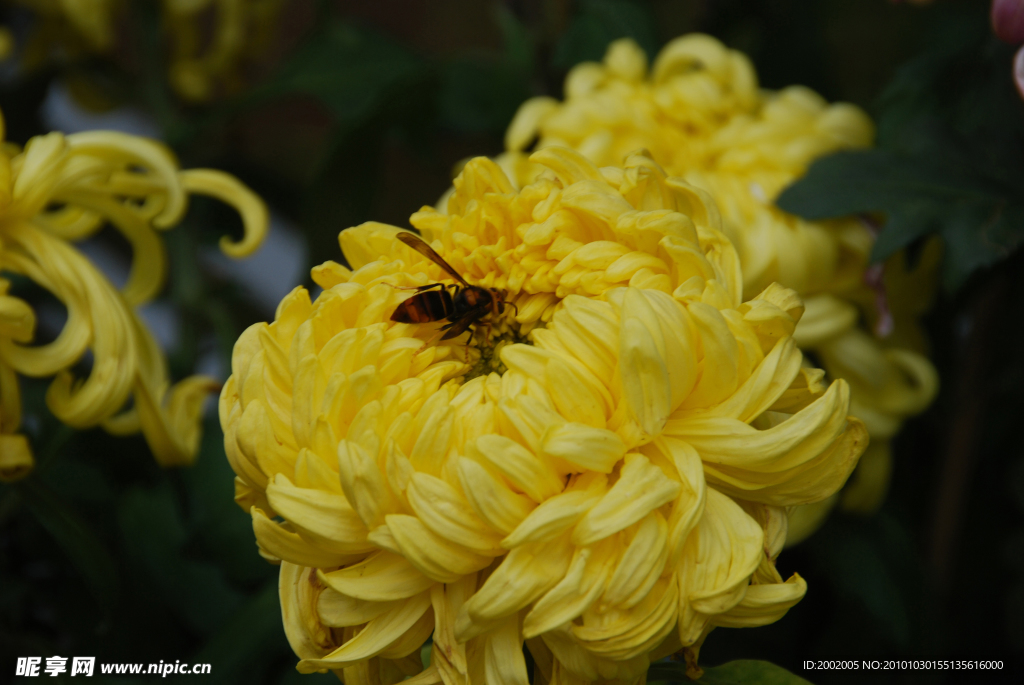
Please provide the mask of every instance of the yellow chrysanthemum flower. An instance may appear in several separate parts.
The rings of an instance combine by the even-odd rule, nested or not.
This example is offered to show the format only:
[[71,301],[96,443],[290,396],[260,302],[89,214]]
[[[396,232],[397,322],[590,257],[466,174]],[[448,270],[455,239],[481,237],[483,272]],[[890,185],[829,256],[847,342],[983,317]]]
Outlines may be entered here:
[[[873,125],[863,112],[850,104],[830,104],[804,87],[790,87],[778,92],[760,91],[750,60],[708,36],[693,34],[672,41],[661,51],[649,73],[645,54],[634,42],[625,38],[610,45],[603,63],[580,63],[566,77],[564,103],[544,96],[524,102],[505,135],[507,151],[497,160],[519,186],[531,182],[541,170],[521,151],[533,143],[536,150],[558,145],[575,149],[599,166],[618,165],[637,148],[646,148],[667,171],[711,193],[723,213],[725,231],[736,246],[743,266],[744,297],[752,297],[774,282],[798,291],[808,310],[794,336],[799,346],[816,354],[831,377],[848,379],[853,393],[852,413],[864,419],[874,440],[870,471],[851,485],[859,490],[845,499],[847,508],[870,513],[880,506],[888,486],[889,450],[887,443],[907,417],[924,410],[937,391],[937,376],[930,362],[920,352],[891,347],[863,330],[859,323],[865,313],[872,319],[875,293],[864,282],[873,236],[858,218],[812,223],[778,210],[773,201],[785,187],[802,175],[813,160],[832,151],[868,146],[873,138]],[[790,540],[806,537],[815,527],[803,525],[811,512],[798,513]]]
[[[283,0],[163,0],[164,31],[170,41],[172,52],[169,77],[172,86],[183,99],[199,102],[209,100],[219,87],[237,89],[241,66],[250,60],[261,55],[266,48],[283,4]],[[208,37],[206,21],[213,16],[213,35]]]
[[[17,374],[36,377],[55,376],[46,396],[48,407],[64,423],[77,429],[100,425],[116,435],[142,432],[161,465],[187,464],[195,455],[199,437],[199,414],[204,397],[220,385],[212,379],[194,375],[170,387],[164,356],[133,308],[153,298],[163,283],[167,259],[156,229],[166,229],[181,221],[190,192],[216,197],[237,207],[245,223],[245,237],[238,244],[222,239],[222,249],[233,258],[247,255],[258,247],[267,229],[267,212],[262,201],[230,175],[206,169],[180,171],[170,151],[155,141],[115,132],[88,132],[65,136],[56,132],[30,140],[24,150],[0,141],[0,271],[23,275],[51,293],[67,307],[67,323],[53,342],[32,346],[37,318],[27,302],[10,294],[10,280],[0,279],[0,480],[13,480],[25,476],[33,464],[28,442],[18,431],[21,411]],[[71,243],[88,237],[108,224],[119,230],[134,248],[134,260],[128,281],[120,293]],[[90,352],[93,366],[85,379],[76,379],[70,369]],[[0,137],[3,141],[3,124],[0,116]],[[124,410],[129,398],[134,406]]]
[[[446,261],[473,285],[502,290],[510,307],[469,334],[441,341],[439,324],[397,323],[390,316],[421,285],[453,282],[438,266],[395,238],[401,229],[372,223],[342,232],[341,246],[354,271],[330,262],[312,272],[323,291],[313,303],[301,287],[280,303],[275,322],[248,328],[236,345],[220,408],[227,455],[236,473],[236,501],[250,512],[262,555],[281,564],[280,593],[286,631],[303,672],[333,669],[348,683],[493,683],[527,684],[524,642],[533,656],[541,682],[639,681],[653,660],[685,648],[693,665],[703,637],[715,626],[760,626],[775,621],[803,596],[807,585],[797,574],[785,582],[774,566],[786,536],[786,507],[827,499],[843,485],[868,439],[862,423],[847,416],[848,386],[842,379],[824,388],[821,372],[806,368],[791,335],[803,309],[794,292],[775,285],[744,303],[739,262],[709,196],[680,179],[669,178],[647,155],[632,155],[623,167],[599,169],[576,152],[550,147],[530,157],[547,171],[518,192],[496,163],[481,157],[466,164],[444,214],[426,207],[410,220]],[[418,649],[432,633],[431,664],[424,670]]]
[[[169,77],[171,85],[180,97],[195,102],[207,101],[221,88],[232,89],[237,87],[241,67],[249,60],[260,55],[265,49],[282,5],[282,0],[162,0],[162,27],[171,47]],[[14,0],[34,11],[39,22],[26,48],[23,61],[29,69],[48,63],[54,48],[59,48],[67,59],[84,54],[110,52],[116,45],[115,25],[128,6],[119,0]]]
[[115,42],[115,20],[122,3],[118,0],[11,0],[11,4],[19,5],[32,11],[35,15],[36,25],[24,49],[23,60],[28,68],[36,68],[47,62],[54,47],[59,46],[64,59],[75,58],[83,55],[112,50]]

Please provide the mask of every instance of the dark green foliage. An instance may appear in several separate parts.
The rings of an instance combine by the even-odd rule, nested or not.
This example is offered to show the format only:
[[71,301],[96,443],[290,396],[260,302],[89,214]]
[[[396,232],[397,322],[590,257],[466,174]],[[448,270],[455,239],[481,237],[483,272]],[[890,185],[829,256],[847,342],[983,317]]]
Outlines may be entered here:
[[650,60],[655,57],[659,45],[652,15],[644,3],[627,0],[579,0],[578,11],[570,22],[556,45],[553,57],[553,64],[566,70],[583,61],[601,61],[609,43],[617,39],[626,37],[634,39],[647,53]]
[[384,35],[340,21],[331,21],[322,29],[316,32],[294,56],[288,60],[276,77],[262,88],[255,91],[252,96],[269,98],[298,93],[314,96],[330,109],[340,127],[353,128],[387,108],[392,98],[411,83],[423,77],[424,64],[412,53]]
[[[704,669],[704,673],[696,682],[708,685],[811,685],[808,681],[770,662],[753,660],[736,660],[714,667]],[[648,682],[691,682],[686,677],[686,666],[679,662],[660,662],[652,665],[648,673]]]
[[886,220],[871,257],[882,260],[932,234],[939,234],[947,244],[942,281],[950,292],[956,291],[975,271],[1007,258],[1024,240],[1024,161],[1019,152],[1024,146],[1024,108],[1009,78],[1012,50],[994,39],[976,14],[956,15],[939,22],[931,49],[899,70],[878,102],[879,149],[835,154],[814,163],[804,178],[785,191],[777,202],[783,209],[814,220],[858,213],[881,213]]
[[86,522],[52,491],[36,479],[31,479],[7,496],[20,499],[38,522],[60,547],[80,574],[103,613],[109,613],[118,599],[119,581],[117,570],[109,552],[101,540],[95,535]]
[[878,262],[934,233],[939,234],[947,244],[943,273],[944,285],[951,291],[957,290],[974,270],[1007,258],[1024,240],[1024,181],[992,174],[973,165],[969,156],[958,156],[948,143],[940,146],[937,141],[936,149],[918,154],[906,154],[884,149],[840,153],[823,159],[812,165],[807,177],[784,192],[778,201],[780,207],[811,219],[826,219],[852,214],[877,212],[885,214],[886,221],[872,252],[872,258]]
[[534,70],[533,41],[525,27],[512,12],[502,6],[495,10],[495,20],[500,29],[503,45],[501,52],[487,53],[477,52],[452,59],[440,67],[440,89],[437,95],[439,120],[448,128],[476,133],[501,132],[514,114],[519,105],[532,95],[527,85]]

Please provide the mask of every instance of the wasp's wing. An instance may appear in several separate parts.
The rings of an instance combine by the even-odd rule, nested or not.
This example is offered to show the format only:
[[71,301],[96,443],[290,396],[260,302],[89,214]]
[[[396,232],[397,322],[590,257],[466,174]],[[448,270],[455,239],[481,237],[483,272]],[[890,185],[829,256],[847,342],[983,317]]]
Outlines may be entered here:
[[457,337],[467,330],[472,323],[477,319],[473,316],[474,312],[470,312],[462,317],[441,328],[446,331],[440,340],[448,340]]
[[397,234],[398,239],[421,254],[429,259],[442,268],[451,276],[461,284],[466,287],[470,287],[469,283],[431,247],[427,243],[414,233],[404,231]]

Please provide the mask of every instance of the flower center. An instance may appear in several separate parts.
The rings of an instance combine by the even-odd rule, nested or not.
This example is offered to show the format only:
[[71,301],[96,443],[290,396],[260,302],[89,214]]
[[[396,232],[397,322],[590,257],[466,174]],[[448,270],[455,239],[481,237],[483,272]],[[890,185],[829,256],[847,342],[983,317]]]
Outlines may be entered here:
[[479,357],[468,373],[464,376],[463,382],[467,382],[479,376],[485,376],[491,373],[503,374],[507,369],[501,358],[501,350],[508,345],[515,344],[532,344],[529,334],[522,332],[520,325],[515,321],[514,317],[504,314],[494,322],[486,322],[475,324],[469,344],[479,352]]

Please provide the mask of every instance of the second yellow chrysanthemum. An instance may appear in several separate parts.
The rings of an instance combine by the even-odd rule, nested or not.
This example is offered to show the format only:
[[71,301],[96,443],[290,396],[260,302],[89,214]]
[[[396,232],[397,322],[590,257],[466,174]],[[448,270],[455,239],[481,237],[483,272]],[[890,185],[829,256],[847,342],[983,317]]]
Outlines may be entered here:
[[[709,192],[722,211],[724,230],[736,246],[742,264],[744,297],[753,297],[775,281],[798,292],[808,309],[794,337],[802,349],[815,353],[832,378],[847,378],[853,391],[853,414],[864,419],[875,442],[866,470],[843,499],[846,508],[867,513],[878,509],[887,491],[890,460],[888,442],[905,419],[927,408],[937,389],[937,375],[921,349],[901,349],[862,330],[860,319],[886,318],[888,311],[874,311],[880,281],[870,286],[865,275],[873,238],[867,225],[858,218],[813,223],[779,210],[773,202],[783,189],[804,174],[813,160],[831,152],[871,145],[873,124],[859,108],[843,103],[830,105],[808,88],[794,86],[775,92],[761,90],[749,59],[709,36],[694,33],[672,41],[661,50],[649,71],[645,53],[628,38],[611,43],[602,63],[583,63],[573,68],[566,78],[564,102],[542,96],[524,102],[505,135],[507,152],[497,159],[519,186],[529,183],[542,171],[522,150],[561,146],[575,149],[600,166],[618,166],[638,148],[645,148],[667,171]],[[795,517],[794,541],[812,532],[824,512],[800,512]],[[917,328],[916,320],[902,319],[900,326]]]

